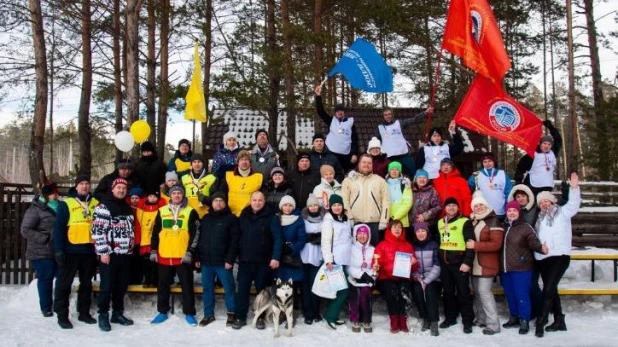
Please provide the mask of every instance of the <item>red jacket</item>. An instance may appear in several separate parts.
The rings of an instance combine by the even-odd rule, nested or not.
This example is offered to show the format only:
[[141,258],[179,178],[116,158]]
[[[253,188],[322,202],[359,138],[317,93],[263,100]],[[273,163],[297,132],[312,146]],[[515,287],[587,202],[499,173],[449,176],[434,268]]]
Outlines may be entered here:
[[[433,180],[433,184],[438,193],[442,205],[444,205],[445,200],[450,197],[455,198],[459,204],[459,209],[463,216],[468,216],[472,213],[471,208],[472,195],[468,183],[461,175],[457,168],[454,168],[448,175],[440,171],[439,176]],[[443,209],[442,216],[446,213]]]
[[[385,229],[385,239],[378,244],[374,252],[374,257],[379,254],[378,262],[379,266],[378,277],[379,280],[392,279],[399,279],[410,280],[412,279],[406,279],[392,276],[396,252],[403,252],[412,254],[412,257],[415,258],[414,247],[406,241],[405,231],[404,230],[398,239],[391,233],[390,229]],[[417,271],[418,271],[418,261],[412,266],[411,273]]]

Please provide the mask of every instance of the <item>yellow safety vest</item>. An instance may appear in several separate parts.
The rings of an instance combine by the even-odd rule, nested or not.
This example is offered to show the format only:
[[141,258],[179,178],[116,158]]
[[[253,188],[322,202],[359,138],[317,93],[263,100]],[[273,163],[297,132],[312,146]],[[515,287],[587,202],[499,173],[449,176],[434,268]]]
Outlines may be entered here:
[[445,223],[443,218],[439,219],[438,226],[440,237],[440,249],[448,251],[464,251],[466,247],[465,241],[463,233],[463,227],[468,218],[462,217],[453,222],[447,224],[448,228],[448,231],[446,230]]
[[78,198],[70,197],[65,200],[69,211],[68,232],[68,241],[74,245],[93,243],[91,235],[91,227],[94,208],[100,203],[95,198],[91,198],[88,204],[87,215],[85,215],[85,211],[83,207],[77,199]]
[[259,190],[262,185],[263,177],[261,173],[254,173],[246,177],[235,175],[233,171],[226,171],[226,181],[229,188],[228,195],[228,206],[234,215],[239,216],[243,208],[249,205],[250,201],[250,197],[252,193]]
[[[182,258],[188,250],[190,236],[189,229],[189,219],[192,208],[188,206],[186,206],[179,211],[176,222],[174,222],[173,214],[168,204],[160,208],[159,212],[161,220],[162,229],[159,234],[159,243],[158,252],[161,257],[166,258]],[[174,226],[179,227],[174,231]]]
[[212,174],[208,174],[203,177],[198,181],[196,186],[191,177],[191,173],[187,173],[189,174],[183,175],[181,180],[185,190],[185,196],[187,197],[189,206],[191,206],[198,214],[201,219],[208,211],[208,207],[200,203],[197,196],[198,188],[199,190],[201,186],[201,193],[205,196],[209,196],[210,188],[216,182],[216,177]]
[[140,246],[147,246],[151,245],[151,241],[155,219],[157,215],[158,210],[150,211],[145,211],[138,207],[136,214],[137,219],[139,223],[141,230],[141,237]]

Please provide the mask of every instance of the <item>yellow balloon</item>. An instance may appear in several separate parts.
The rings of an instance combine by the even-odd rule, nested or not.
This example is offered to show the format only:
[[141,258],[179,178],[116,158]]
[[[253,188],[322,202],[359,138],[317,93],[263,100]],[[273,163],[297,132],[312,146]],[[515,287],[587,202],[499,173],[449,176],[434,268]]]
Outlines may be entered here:
[[133,135],[135,142],[139,144],[147,140],[151,132],[151,129],[149,125],[146,121],[142,120],[138,120],[133,123],[130,128],[130,133]]

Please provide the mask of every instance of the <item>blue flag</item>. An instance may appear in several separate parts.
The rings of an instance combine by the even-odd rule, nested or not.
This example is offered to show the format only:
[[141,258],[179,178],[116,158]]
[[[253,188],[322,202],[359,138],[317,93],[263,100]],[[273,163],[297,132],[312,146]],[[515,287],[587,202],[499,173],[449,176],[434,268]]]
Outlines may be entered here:
[[391,69],[387,64],[383,57],[377,52],[374,46],[363,38],[358,38],[348,49],[343,55],[339,61],[328,74],[329,78],[337,73],[342,74],[354,88],[369,92],[378,93],[391,92],[393,89],[393,77]]

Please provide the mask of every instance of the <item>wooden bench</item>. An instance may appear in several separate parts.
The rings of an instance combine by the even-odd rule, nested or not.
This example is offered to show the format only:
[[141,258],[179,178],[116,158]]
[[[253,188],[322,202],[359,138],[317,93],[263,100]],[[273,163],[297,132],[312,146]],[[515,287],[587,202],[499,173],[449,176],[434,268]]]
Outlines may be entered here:
[[587,254],[571,254],[571,260],[591,260],[591,281],[594,282],[595,280],[595,260],[602,260],[613,261],[614,282],[618,281],[618,254],[607,254],[603,255]]

